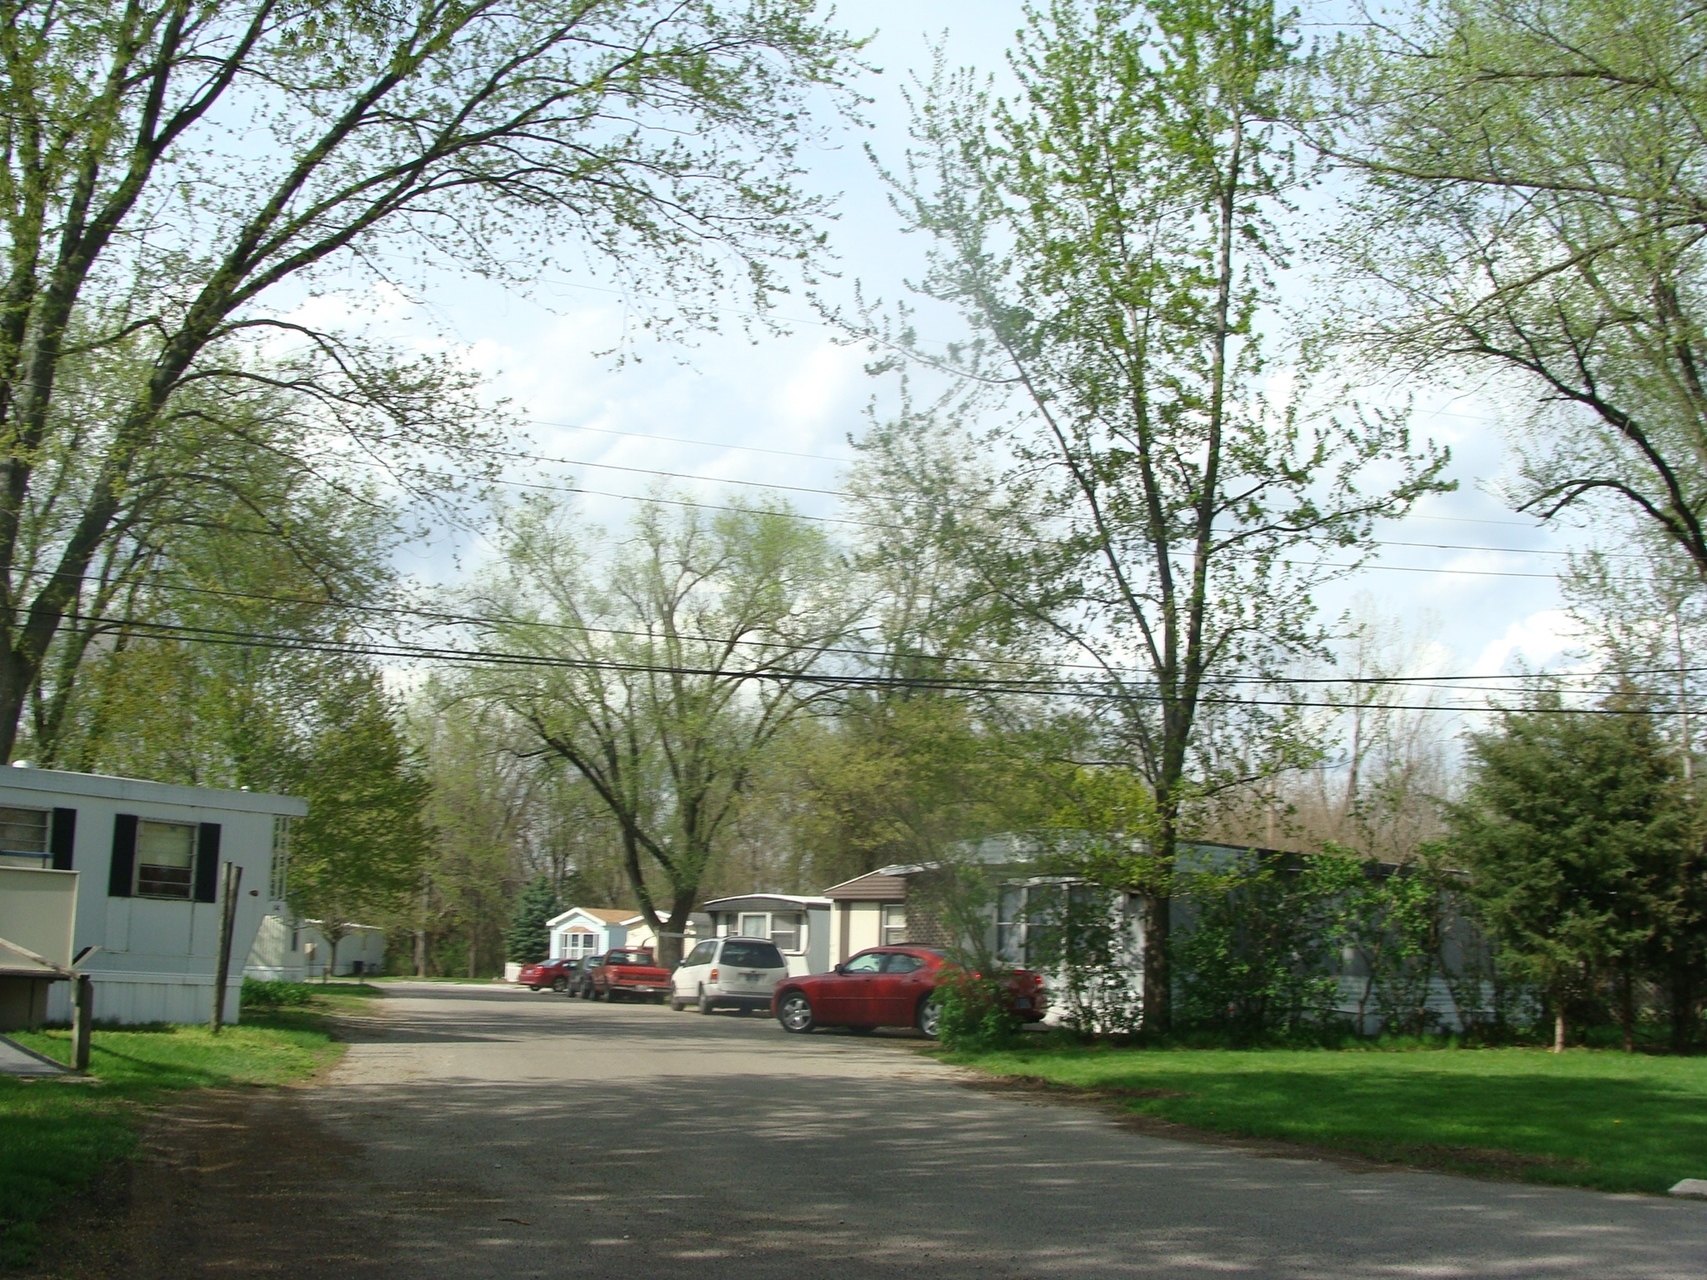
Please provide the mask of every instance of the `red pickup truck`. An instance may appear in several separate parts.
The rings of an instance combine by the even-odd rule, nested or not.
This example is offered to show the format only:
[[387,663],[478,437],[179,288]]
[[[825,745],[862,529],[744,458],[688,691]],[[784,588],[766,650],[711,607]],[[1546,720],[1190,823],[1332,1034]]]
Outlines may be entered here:
[[613,949],[601,957],[591,972],[591,999],[613,1001],[618,998],[664,1000],[669,994],[671,971],[658,965],[652,951],[643,949]]

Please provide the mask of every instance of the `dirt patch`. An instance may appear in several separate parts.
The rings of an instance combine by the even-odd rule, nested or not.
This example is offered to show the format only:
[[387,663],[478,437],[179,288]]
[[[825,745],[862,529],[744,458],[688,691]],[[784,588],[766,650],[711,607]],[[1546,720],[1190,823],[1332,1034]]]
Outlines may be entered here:
[[109,1169],[45,1225],[43,1244],[33,1264],[17,1273],[32,1280],[99,1280],[120,1275],[130,1280],[167,1280],[203,1276],[375,1277],[388,1273],[384,1232],[350,1212],[352,1148],[324,1130],[307,1113],[297,1089],[276,1090],[211,1090],[156,1112],[144,1123],[138,1155]]
[[1398,1169],[1441,1171],[1507,1180],[1549,1170],[1569,1171],[1589,1168],[1586,1161],[1478,1147],[1419,1144],[1400,1147],[1378,1154],[1282,1139],[1238,1136],[1212,1131],[1132,1110],[1124,1104],[1140,1099],[1189,1098],[1192,1094],[1164,1089],[1114,1088],[1085,1089],[1030,1075],[991,1076],[968,1070],[960,1072],[961,1084],[985,1092],[1036,1097],[1054,1103],[1089,1107],[1100,1111],[1122,1127],[1151,1136],[1226,1148],[1276,1158],[1320,1160],[1354,1172],[1388,1172]]
[[1191,1093],[1161,1088],[1135,1088],[1116,1086],[1089,1088],[1064,1085],[1036,1075],[1003,1075],[996,1080],[1015,1083],[1025,1088],[1067,1094],[1086,1100],[1182,1099],[1196,1096]]
[[[377,1214],[364,1213],[352,1178],[357,1150],[311,1118],[304,1093],[326,1080],[335,1063],[304,1084],[290,1087],[198,1090],[148,1112],[140,1125],[137,1155],[109,1167],[42,1224],[42,1245],[31,1263],[2,1275],[28,1280],[180,1280],[185,1277],[284,1275],[362,1280],[387,1273],[388,1236]],[[327,1018],[323,1024],[340,1040],[370,1029],[383,1015],[363,1012]]]
[[1398,1160],[1428,1167],[1452,1167],[1467,1166],[1482,1170],[1496,1171],[1519,1175],[1530,1170],[1578,1170],[1590,1168],[1590,1163],[1583,1159],[1529,1154],[1482,1147],[1418,1144],[1399,1148]]

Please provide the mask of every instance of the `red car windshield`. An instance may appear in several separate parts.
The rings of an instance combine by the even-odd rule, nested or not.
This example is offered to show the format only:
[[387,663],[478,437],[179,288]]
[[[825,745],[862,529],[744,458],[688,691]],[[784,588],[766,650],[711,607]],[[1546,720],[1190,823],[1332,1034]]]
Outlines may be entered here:
[[639,966],[652,966],[654,962],[652,954],[644,951],[613,951],[606,956],[606,966],[628,965]]

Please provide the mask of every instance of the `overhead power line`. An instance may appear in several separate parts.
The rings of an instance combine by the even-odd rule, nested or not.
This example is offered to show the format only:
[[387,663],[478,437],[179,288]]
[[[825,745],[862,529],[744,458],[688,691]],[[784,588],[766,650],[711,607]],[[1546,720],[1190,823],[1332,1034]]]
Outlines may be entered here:
[[[135,619],[111,619],[71,613],[73,621],[111,622],[141,635],[193,643],[268,650],[424,661],[467,667],[580,670],[639,675],[716,677],[727,680],[806,685],[822,689],[893,690],[1057,698],[1097,702],[1163,702],[1158,691],[1125,687],[1089,687],[1060,682],[952,677],[910,677],[756,667],[738,668],[630,661],[397,642],[355,642]],[[1341,702],[1279,697],[1230,697],[1205,692],[1196,699],[1201,705],[1323,710],[1338,713],[1351,709]],[[1479,714],[1493,710],[1485,705],[1400,704],[1384,703],[1374,709],[1457,714]],[[1526,713],[1614,715],[1650,714],[1647,708],[1586,707],[1582,708],[1524,708]]]
[[[799,648],[798,642],[712,636],[688,632],[661,633],[577,623],[474,614],[390,603],[374,604],[306,596],[286,596],[161,581],[143,585],[149,590],[370,615],[393,621],[411,617],[432,625],[465,626],[488,630],[519,627],[660,641],[668,640],[763,649]],[[1502,686],[1484,687],[1482,682],[1515,681],[1597,680],[1650,675],[1671,677],[1706,670],[1707,666],[1671,666],[1603,672],[1553,673],[1545,672],[1359,676],[1287,676],[1282,683],[1330,686],[1405,686],[1449,692],[1511,693],[1515,690]],[[1004,666],[1111,676],[1122,679],[1144,679],[1149,674],[1140,668],[1038,659],[919,654],[904,654],[910,660],[975,667]],[[891,661],[898,656],[893,651],[840,645],[811,646],[816,653]],[[1212,675],[1203,680],[1208,685],[1273,684],[1277,680],[1260,676]],[[1617,689],[1577,689],[1573,692],[1612,693]],[[132,625],[128,619],[114,619],[111,627]],[[97,615],[76,615],[85,620],[103,622]],[[83,575],[81,581],[98,581],[97,575]]]

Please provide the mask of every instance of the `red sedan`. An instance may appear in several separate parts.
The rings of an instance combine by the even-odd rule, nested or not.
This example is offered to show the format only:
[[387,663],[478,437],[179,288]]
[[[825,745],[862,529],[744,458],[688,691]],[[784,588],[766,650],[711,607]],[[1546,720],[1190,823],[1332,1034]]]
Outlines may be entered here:
[[517,977],[517,983],[537,992],[547,986],[558,993],[568,989],[568,966],[573,962],[566,958],[547,960],[523,965]]
[[[860,952],[828,973],[787,979],[777,985],[771,1010],[786,1031],[806,1033],[820,1026],[841,1026],[864,1032],[878,1026],[913,1027],[935,1039],[941,1005],[930,998],[940,984],[958,972],[939,949],[911,945],[879,947]],[[1007,982],[1014,1011],[1025,1021],[1040,1021],[1046,1010],[1042,979],[1035,973],[1018,969]]]

